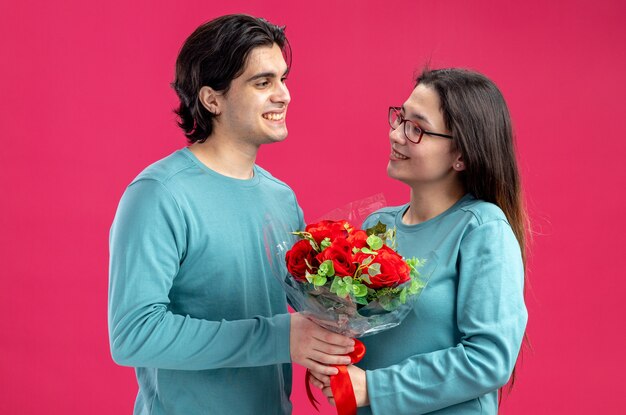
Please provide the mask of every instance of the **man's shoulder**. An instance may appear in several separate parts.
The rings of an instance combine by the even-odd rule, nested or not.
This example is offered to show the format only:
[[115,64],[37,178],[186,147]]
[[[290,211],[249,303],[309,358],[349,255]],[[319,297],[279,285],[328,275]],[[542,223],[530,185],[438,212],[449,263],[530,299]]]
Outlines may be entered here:
[[163,183],[168,182],[171,178],[184,171],[194,166],[194,164],[192,160],[184,154],[184,150],[178,150],[173,153],[153,163],[144,169],[130,184],[143,180],[154,180]]
[[281,190],[285,190],[293,193],[292,188],[284,182],[280,180],[273,176],[270,172],[259,166],[255,164],[255,171],[266,184],[275,189],[279,191]]

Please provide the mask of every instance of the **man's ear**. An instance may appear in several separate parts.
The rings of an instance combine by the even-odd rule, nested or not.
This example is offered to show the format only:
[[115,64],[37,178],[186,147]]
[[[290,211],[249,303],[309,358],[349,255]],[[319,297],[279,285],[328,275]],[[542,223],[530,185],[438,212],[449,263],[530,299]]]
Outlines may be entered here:
[[218,96],[221,94],[207,86],[203,86],[200,90],[198,94],[198,98],[200,102],[204,107],[208,111],[215,115],[219,115],[220,113]]

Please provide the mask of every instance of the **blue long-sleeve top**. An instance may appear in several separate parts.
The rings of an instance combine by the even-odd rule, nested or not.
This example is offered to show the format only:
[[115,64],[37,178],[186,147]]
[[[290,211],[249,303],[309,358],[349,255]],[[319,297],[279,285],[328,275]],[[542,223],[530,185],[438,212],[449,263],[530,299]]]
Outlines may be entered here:
[[135,414],[291,414],[289,397],[291,386],[289,339],[290,322],[284,292],[271,272],[266,252],[268,233],[278,228],[284,231],[294,231],[303,228],[302,214],[291,189],[258,166],[254,166],[254,177],[249,180],[238,180],[221,175],[205,166],[187,149],[182,149],[148,167],[127,188],[120,202],[110,233],[109,329],[112,357],[118,364],[135,367],[139,390],[135,405]]
[[370,406],[359,408],[358,414],[496,414],[498,406],[497,390],[507,382],[514,367],[525,331],[527,316],[523,293],[524,271],[519,245],[503,212],[494,205],[466,195],[451,208],[434,218],[416,225],[406,225],[401,220],[409,205],[382,209],[369,216],[363,227],[373,226],[379,221],[397,229],[398,252],[405,257],[429,258],[437,263],[427,286],[418,299],[412,313],[396,328],[363,339],[367,349],[365,358],[357,365],[365,369]]

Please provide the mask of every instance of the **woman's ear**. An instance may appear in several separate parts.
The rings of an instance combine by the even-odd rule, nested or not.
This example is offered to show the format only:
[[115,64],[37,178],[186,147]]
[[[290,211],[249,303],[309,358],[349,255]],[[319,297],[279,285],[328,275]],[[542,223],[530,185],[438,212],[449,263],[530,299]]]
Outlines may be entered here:
[[465,164],[463,159],[461,155],[459,154],[456,158],[453,163],[453,169],[460,172],[465,170]]
[[200,90],[198,94],[198,98],[205,109],[215,115],[219,115],[220,113],[218,95],[220,94],[208,86],[203,86]]

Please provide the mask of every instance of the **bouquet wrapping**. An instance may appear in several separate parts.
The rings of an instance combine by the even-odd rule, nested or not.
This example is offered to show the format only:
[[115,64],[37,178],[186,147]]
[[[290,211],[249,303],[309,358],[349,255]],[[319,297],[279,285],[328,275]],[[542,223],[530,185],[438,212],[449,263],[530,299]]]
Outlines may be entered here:
[[[399,325],[412,309],[414,302],[423,290],[436,265],[435,256],[431,254],[424,258],[404,258],[396,252],[396,238],[395,229],[390,229],[380,222],[370,229],[358,229],[345,219],[335,220],[323,220],[309,225],[303,230],[290,233],[266,232],[267,252],[273,272],[284,289],[292,307],[331,331],[355,338],[371,335]],[[339,415],[356,413],[356,404],[346,367],[336,366],[341,373],[331,377],[331,385]],[[363,344],[356,339],[355,350],[350,356],[354,364],[366,353]],[[316,402],[310,391],[307,372],[306,386],[309,398],[314,406]]]
[[327,220],[308,225],[304,231],[294,233],[299,239],[290,246],[283,244],[276,247],[283,259],[285,269],[279,274],[281,283],[293,308],[309,316],[325,328],[350,337],[364,337],[397,326],[412,309],[412,304],[426,285],[427,275],[421,271],[430,260],[416,258],[404,259],[395,250],[395,231],[380,223],[374,227],[366,230],[357,229],[346,220],[332,221]]

